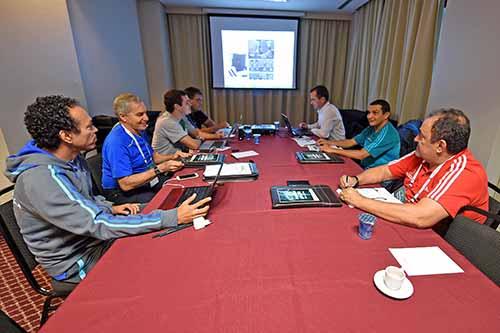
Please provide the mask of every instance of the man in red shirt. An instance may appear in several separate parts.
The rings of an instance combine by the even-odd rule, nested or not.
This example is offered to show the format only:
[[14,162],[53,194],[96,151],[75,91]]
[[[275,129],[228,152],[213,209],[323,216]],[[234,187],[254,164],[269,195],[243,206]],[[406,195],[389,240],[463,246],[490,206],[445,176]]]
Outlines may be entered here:
[[[391,222],[407,225],[418,228],[427,228],[432,227],[443,221],[454,218],[463,207],[468,205],[488,210],[488,198],[487,176],[483,166],[473,156],[467,148],[470,132],[470,121],[462,111],[455,109],[441,109],[430,113],[420,128],[420,133],[415,139],[417,146],[415,151],[386,165],[366,170],[357,176],[342,176],[340,180],[340,186],[343,190],[340,195],[341,199],[347,203],[358,208],[376,215]],[[383,181],[398,178],[404,178],[404,186],[406,199],[404,204],[385,203],[364,197],[352,188],[361,185],[379,183]],[[465,211],[464,215],[480,223],[484,223],[485,218],[481,215],[471,211]]]

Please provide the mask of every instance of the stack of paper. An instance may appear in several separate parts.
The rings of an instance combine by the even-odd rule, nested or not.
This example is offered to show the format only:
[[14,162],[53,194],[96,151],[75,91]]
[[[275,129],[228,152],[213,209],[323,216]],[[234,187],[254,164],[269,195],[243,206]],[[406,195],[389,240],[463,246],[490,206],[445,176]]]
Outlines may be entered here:
[[301,137],[293,138],[293,139],[300,147],[304,147],[310,145],[314,145],[316,144],[315,140],[314,140],[307,136],[303,136]]
[[260,155],[258,153],[252,150],[249,151],[237,152],[231,154],[234,158],[238,159],[248,157]]
[[[229,176],[249,176],[253,174],[250,167],[250,163],[231,163],[229,164],[223,164],[222,171],[221,169],[220,177]],[[215,177],[219,171],[220,165],[207,165],[204,172],[204,177]]]
[[402,202],[400,201],[384,188],[358,188],[357,191],[363,196],[372,199],[384,202],[393,203],[397,203],[401,204]]
[[464,271],[436,245],[432,247],[402,248],[389,248],[389,250],[407,274],[409,276],[458,273],[463,273]]

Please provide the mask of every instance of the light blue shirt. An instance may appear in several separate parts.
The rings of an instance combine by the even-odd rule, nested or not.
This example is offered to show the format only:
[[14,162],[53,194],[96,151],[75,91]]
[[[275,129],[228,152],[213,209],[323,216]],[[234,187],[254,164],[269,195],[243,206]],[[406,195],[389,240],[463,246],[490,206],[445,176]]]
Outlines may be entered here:
[[370,126],[366,128],[359,134],[354,137],[354,140],[368,152],[370,156],[360,161],[364,169],[375,167],[380,165],[384,165],[391,161],[399,158],[400,150],[400,139],[398,131],[395,128],[390,121],[377,132]]

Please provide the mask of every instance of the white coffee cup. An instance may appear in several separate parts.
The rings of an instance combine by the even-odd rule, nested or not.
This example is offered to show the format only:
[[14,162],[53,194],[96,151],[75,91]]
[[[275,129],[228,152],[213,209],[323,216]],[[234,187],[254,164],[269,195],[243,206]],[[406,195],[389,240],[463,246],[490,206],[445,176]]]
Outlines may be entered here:
[[404,270],[400,268],[393,266],[389,266],[385,269],[384,274],[384,283],[389,289],[394,290],[398,290],[400,289],[405,278],[406,278]]

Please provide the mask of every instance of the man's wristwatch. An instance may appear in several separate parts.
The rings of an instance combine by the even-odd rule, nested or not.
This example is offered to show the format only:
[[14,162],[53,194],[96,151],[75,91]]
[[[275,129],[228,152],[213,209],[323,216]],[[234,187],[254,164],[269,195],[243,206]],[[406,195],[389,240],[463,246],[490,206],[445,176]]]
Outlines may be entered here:
[[351,177],[355,178],[356,182],[353,186],[354,188],[358,187],[359,183],[359,180],[357,176],[353,176]]
[[160,169],[159,169],[157,165],[154,166],[154,171],[156,176],[160,176],[162,173]]

